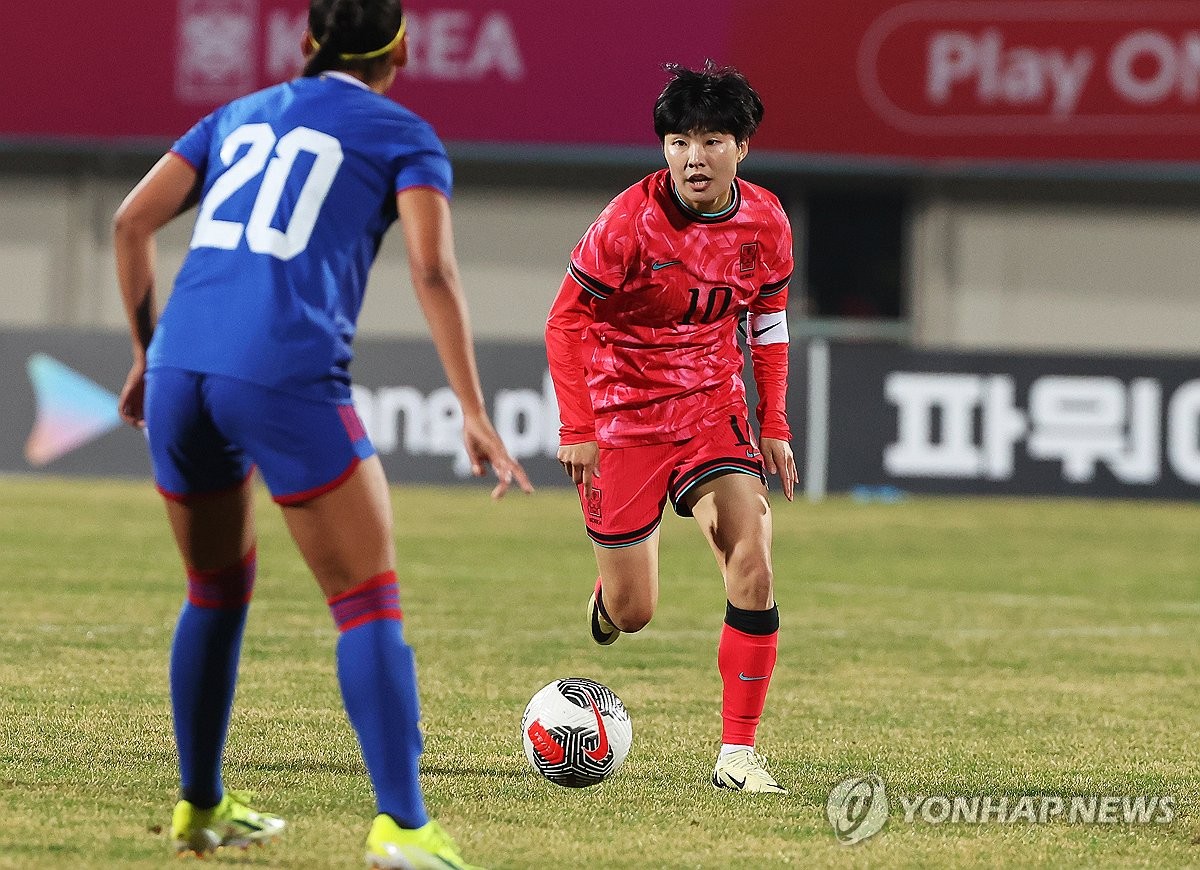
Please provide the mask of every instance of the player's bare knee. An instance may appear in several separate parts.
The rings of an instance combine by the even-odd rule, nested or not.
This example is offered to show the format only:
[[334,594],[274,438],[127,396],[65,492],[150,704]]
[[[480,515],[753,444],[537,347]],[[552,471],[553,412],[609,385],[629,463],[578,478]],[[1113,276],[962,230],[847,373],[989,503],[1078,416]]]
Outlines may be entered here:
[[615,605],[605,600],[605,608],[610,619],[616,627],[625,633],[635,633],[646,627],[653,617],[654,607],[652,602],[627,600],[615,602]]
[[774,602],[773,585],[773,572],[769,563],[761,560],[748,560],[736,565],[732,563],[728,566],[726,580],[728,599],[737,607],[749,610],[760,610],[769,609]]
[[614,624],[624,633],[635,633],[646,627],[652,618],[652,612],[648,610],[644,611],[632,611],[632,613],[622,613],[622,615],[614,620]]

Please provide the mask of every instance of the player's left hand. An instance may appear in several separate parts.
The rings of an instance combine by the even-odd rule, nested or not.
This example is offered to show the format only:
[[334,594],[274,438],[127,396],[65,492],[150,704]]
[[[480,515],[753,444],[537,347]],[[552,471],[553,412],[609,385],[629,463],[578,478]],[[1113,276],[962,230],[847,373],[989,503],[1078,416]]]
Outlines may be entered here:
[[521,464],[511,457],[488,417],[464,417],[463,437],[473,476],[480,477],[485,474],[485,466],[491,465],[499,481],[490,496],[497,501],[504,496],[514,480],[523,492],[532,493],[534,488]]
[[798,474],[794,456],[790,443],[786,440],[763,437],[761,440],[760,449],[766,470],[770,474],[778,474],[781,481],[783,492],[788,501],[794,501],[795,486],[798,482]]

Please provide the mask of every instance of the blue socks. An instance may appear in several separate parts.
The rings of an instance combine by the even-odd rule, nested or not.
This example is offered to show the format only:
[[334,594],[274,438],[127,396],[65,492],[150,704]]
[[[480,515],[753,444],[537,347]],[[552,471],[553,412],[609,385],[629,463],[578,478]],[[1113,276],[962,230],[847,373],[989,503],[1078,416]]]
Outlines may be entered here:
[[227,568],[215,570],[188,569],[188,596],[178,619],[171,652],[169,678],[175,732],[181,779],[182,797],[200,808],[214,807],[224,797],[221,775],[223,754],[235,689],[243,631],[255,577],[256,554],[253,548],[241,562]]
[[337,647],[337,672],[347,714],[357,735],[377,799],[378,811],[389,815],[403,828],[417,828],[429,822],[418,779],[418,759],[424,745],[419,727],[419,711],[414,656],[403,638],[398,587],[394,571],[387,571],[327,601],[341,635]]
[[[337,672],[347,714],[356,733],[376,795],[379,812],[391,815],[402,828],[417,828],[429,822],[418,779],[418,759],[422,749],[414,657],[403,638],[396,573],[388,571],[328,601],[340,634],[337,649]],[[253,549],[238,565],[213,571],[188,570],[188,596],[180,614],[173,641],[170,665],[170,687],[183,797],[201,809],[215,806],[223,798],[222,761],[236,684],[242,637],[255,577],[256,555]]]

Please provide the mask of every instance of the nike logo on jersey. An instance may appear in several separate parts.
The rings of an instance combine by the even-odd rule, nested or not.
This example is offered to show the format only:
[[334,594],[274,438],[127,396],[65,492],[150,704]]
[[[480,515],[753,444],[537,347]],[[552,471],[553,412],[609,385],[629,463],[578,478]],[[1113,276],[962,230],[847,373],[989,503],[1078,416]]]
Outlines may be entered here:
[[589,698],[589,701],[596,719],[598,735],[599,740],[596,749],[590,749],[584,748],[585,754],[594,760],[599,762],[604,760],[609,755],[609,743],[604,723],[601,714],[596,705],[595,701]]
[[780,321],[777,321],[760,329],[753,329],[751,330],[753,337],[757,338],[766,332],[778,326]]
[[759,676],[748,676],[743,673],[745,672],[739,672],[739,679],[743,681],[759,681],[767,679],[769,677],[767,675]]
[[660,261],[656,261],[652,262],[651,267],[654,272],[664,268],[674,265],[681,264],[683,260],[675,259],[674,260]]

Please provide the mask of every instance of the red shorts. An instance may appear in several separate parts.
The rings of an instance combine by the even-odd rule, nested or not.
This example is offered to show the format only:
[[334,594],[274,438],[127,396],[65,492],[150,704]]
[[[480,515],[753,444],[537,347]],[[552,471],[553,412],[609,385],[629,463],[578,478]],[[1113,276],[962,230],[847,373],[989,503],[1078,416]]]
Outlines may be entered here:
[[616,448],[601,448],[599,452],[599,471],[594,478],[591,499],[584,499],[582,484],[578,487],[588,535],[597,546],[619,548],[639,543],[652,535],[660,523],[667,498],[679,516],[692,516],[686,497],[695,486],[732,472],[758,477],[766,486],[766,479],[760,453],[744,416],[731,415],[726,422],[709,428],[684,441]]

